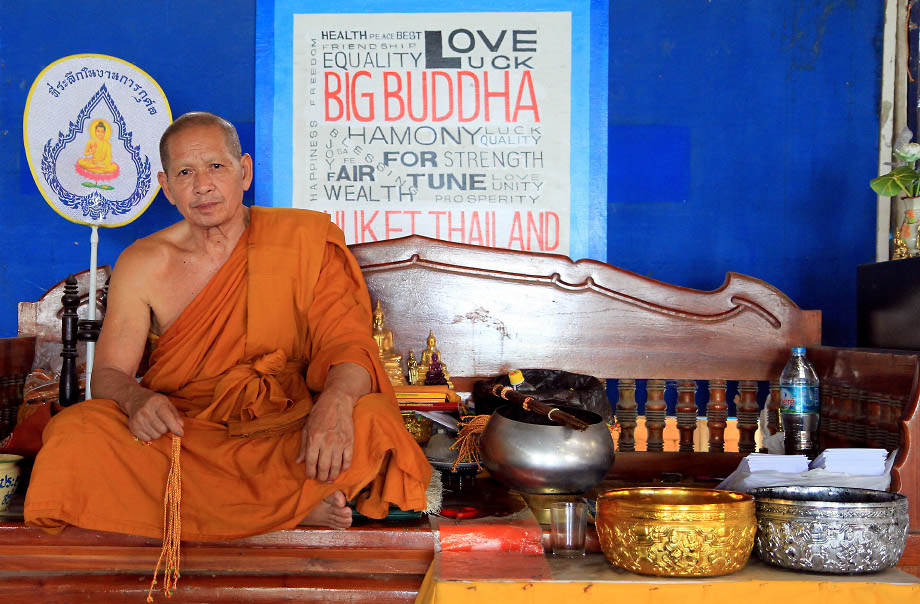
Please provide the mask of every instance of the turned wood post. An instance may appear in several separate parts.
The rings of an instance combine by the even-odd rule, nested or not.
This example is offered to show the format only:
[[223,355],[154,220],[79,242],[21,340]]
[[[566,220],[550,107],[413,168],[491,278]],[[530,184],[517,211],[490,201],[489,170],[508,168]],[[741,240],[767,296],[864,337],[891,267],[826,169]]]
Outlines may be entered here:
[[868,393],[866,403],[866,442],[871,447],[880,448],[885,446],[880,437],[880,427],[882,408],[879,393]]
[[853,392],[851,387],[846,385],[839,386],[839,399],[837,419],[838,436],[843,444],[849,445],[851,440],[851,435],[853,416]]
[[831,394],[832,387],[826,381],[822,380],[819,385],[820,411],[820,416],[818,432],[819,432],[819,447],[823,449],[828,447],[829,439],[829,434]]
[[59,399],[60,404],[65,406],[77,403],[80,397],[78,377],[76,368],[78,319],[77,310],[80,301],[75,277],[71,274],[65,280],[64,294],[62,298],[63,311],[62,316],[62,350],[61,355],[63,359],[59,386],[60,390]]
[[709,380],[709,400],[707,404],[707,424],[709,432],[709,451],[714,452],[724,452],[724,434],[727,422],[726,381],[721,379]]
[[888,434],[888,448],[892,450],[901,447],[901,420],[903,413],[905,401],[898,397],[892,397],[888,399],[890,405],[889,416],[890,420]]
[[861,444],[866,442],[867,425],[868,413],[866,408],[868,401],[868,393],[862,390],[853,389],[853,419],[850,434],[851,438],[854,443]]
[[758,424],[759,408],[757,402],[757,381],[744,380],[739,382],[739,400],[736,407],[737,422],[739,433],[739,453],[753,453],[756,449],[755,434]]
[[823,399],[822,401],[820,425],[826,424],[826,432],[828,436],[828,441],[824,443],[825,448],[831,446],[837,446],[840,441],[840,424],[839,420],[840,406],[840,388],[835,384],[830,384],[827,389],[828,393],[827,404]]
[[892,428],[893,402],[891,398],[887,396],[883,396],[879,398],[880,408],[878,434],[879,446],[890,450],[892,449],[890,436]]
[[616,418],[620,428],[620,433],[618,441],[618,451],[635,451],[635,431],[637,423],[637,404],[635,398],[636,385],[634,379],[618,379],[618,386],[619,397],[616,406]]
[[677,388],[678,396],[676,410],[678,430],[680,434],[679,452],[694,452],[694,433],[696,428],[698,411],[696,404],[695,397],[697,386],[694,380],[679,380]]
[[660,452],[664,451],[664,441],[663,434],[666,424],[666,404],[664,396],[666,381],[658,379],[649,379],[646,386],[648,395],[645,410],[645,422],[647,430],[647,451]]
[[22,388],[24,379],[22,375],[14,376],[0,377],[0,401],[2,401],[2,406],[0,406],[0,439],[4,438],[14,429],[16,421],[16,413],[22,401]]
[[770,435],[776,434],[781,431],[779,412],[781,405],[781,395],[779,379],[770,380],[770,392],[767,401],[767,434]]

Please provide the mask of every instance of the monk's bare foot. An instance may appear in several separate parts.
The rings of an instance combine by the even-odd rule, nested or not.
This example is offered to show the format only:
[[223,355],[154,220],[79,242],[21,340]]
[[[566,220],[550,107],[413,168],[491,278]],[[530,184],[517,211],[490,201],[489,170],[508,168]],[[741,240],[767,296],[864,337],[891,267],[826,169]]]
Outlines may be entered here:
[[338,529],[345,529],[351,526],[352,522],[352,510],[346,505],[347,501],[342,491],[336,491],[321,502],[301,521],[300,525],[320,526]]

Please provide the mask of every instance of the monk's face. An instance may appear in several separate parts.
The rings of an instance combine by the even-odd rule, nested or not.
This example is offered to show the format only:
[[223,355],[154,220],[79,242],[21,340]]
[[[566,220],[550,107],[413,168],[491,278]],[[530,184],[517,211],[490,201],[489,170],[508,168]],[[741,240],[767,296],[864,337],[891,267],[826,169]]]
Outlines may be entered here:
[[242,217],[242,200],[244,191],[248,190],[252,179],[252,162],[249,155],[235,156],[227,147],[223,131],[217,126],[202,125],[187,127],[172,136],[169,142],[168,173],[162,172],[158,173],[158,180],[167,198],[192,225],[207,228],[220,226]]

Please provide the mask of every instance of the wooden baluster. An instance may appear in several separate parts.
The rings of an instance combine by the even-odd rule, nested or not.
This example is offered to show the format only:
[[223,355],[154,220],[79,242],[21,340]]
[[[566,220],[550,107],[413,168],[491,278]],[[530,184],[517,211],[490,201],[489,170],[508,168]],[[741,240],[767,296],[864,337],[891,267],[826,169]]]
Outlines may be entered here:
[[635,398],[636,385],[634,379],[618,379],[618,386],[619,397],[616,406],[616,417],[620,430],[618,444],[618,451],[635,451],[635,431],[637,423],[637,404]]
[[645,408],[645,420],[647,431],[647,451],[662,452],[664,448],[663,432],[666,426],[666,406],[664,395],[666,384],[664,380],[656,379],[649,379],[646,386],[648,396]]
[[781,405],[781,395],[779,382],[778,378],[770,381],[770,392],[767,404],[767,431],[765,435],[770,435],[777,434],[781,429],[779,414],[779,410]]
[[819,441],[823,445],[819,445],[821,449],[826,448],[829,439],[829,426],[830,422],[829,418],[831,394],[831,385],[822,380],[819,387],[820,404]]
[[840,428],[839,424],[840,402],[840,390],[838,384],[829,384],[828,389],[829,394],[828,397],[827,410],[825,413],[825,406],[823,400],[821,411],[821,422],[824,423],[826,418],[828,438],[824,447],[836,447],[840,441]]
[[851,445],[851,423],[853,419],[853,395],[852,388],[847,385],[841,385],[838,390],[839,392],[839,401],[837,419],[838,434],[842,445],[847,446]]
[[727,422],[726,381],[719,379],[709,380],[709,400],[707,404],[707,425],[709,432],[709,451],[714,452],[724,452],[724,434]]
[[751,453],[755,451],[756,447],[755,435],[758,424],[759,409],[757,401],[757,381],[744,380],[739,382],[739,400],[736,411],[739,434],[739,453]]
[[868,393],[863,390],[854,388],[852,397],[853,403],[853,420],[850,433],[851,441],[857,446],[865,446],[866,440],[868,412],[867,409],[867,403]]
[[886,395],[879,398],[880,408],[880,414],[878,432],[878,439],[881,447],[892,450],[892,440],[890,436],[892,429],[894,408],[892,399]]
[[20,375],[18,378],[14,379],[12,386],[14,403],[13,410],[13,415],[11,421],[11,431],[16,427],[18,412],[20,405],[24,403],[24,386],[27,375]]
[[840,385],[834,383],[831,387],[831,395],[828,416],[828,428],[830,440],[827,446],[838,447],[842,441],[841,438],[840,423],[839,419],[842,405]]
[[63,359],[62,364],[59,401],[63,407],[77,403],[80,398],[79,381],[76,368],[77,348],[77,335],[78,321],[77,310],[80,300],[76,280],[73,275],[69,275],[65,281],[64,294],[62,298],[63,311],[62,316],[62,335],[63,347],[60,355]]
[[883,433],[881,437],[886,449],[891,450],[897,447],[897,440],[895,437],[897,423],[895,417],[897,406],[892,396],[886,396],[882,401],[882,429]]
[[12,385],[15,381],[15,378],[0,377],[0,439],[5,438],[12,430],[12,425],[9,419],[10,415],[8,410],[12,409],[15,403],[12,390]]
[[880,440],[880,425],[882,409],[881,408],[880,395],[877,393],[868,393],[866,399],[866,434],[865,432],[866,442],[869,447],[878,448],[886,446]]
[[893,450],[902,446],[901,437],[901,422],[905,404],[904,398],[896,397],[890,397],[891,408],[889,437],[889,448]]
[[677,427],[680,434],[679,451],[684,452],[694,452],[694,434],[697,423],[698,410],[695,399],[695,394],[697,386],[694,380],[679,380],[677,388],[678,395],[676,408],[677,422]]

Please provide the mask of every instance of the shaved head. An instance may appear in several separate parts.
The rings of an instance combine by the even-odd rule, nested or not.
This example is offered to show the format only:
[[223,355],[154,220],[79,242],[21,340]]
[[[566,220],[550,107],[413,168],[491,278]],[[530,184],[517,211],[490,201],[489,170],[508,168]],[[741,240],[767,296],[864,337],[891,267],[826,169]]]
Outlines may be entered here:
[[164,132],[160,139],[159,148],[161,162],[164,171],[168,173],[169,153],[169,141],[173,136],[190,127],[197,126],[214,126],[220,128],[223,132],[227,148],[234,157],[238,158],[243,155],[237,131],[231,123],[218,115],[207,112],[190,112],[184,114],[172,122]]

